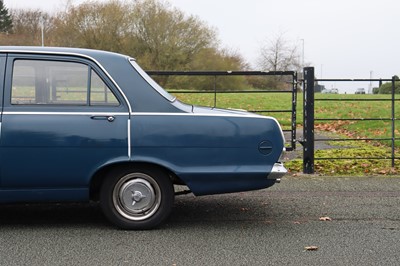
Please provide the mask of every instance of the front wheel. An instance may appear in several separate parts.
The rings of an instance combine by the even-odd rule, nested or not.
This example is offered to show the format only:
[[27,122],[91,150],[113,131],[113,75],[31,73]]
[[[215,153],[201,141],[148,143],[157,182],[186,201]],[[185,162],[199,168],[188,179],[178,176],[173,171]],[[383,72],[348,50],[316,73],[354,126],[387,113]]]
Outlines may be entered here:
[[174,193],[173,186],[167,175],[158,169],[144,168],[136,169],[129,168],[112,171],[106,178],[102,185],[100,193],[100,205],[106,217],[114,224],[123,229],[150,229],[155,227],[162,223],[169,215],[172,209],[174,198]]

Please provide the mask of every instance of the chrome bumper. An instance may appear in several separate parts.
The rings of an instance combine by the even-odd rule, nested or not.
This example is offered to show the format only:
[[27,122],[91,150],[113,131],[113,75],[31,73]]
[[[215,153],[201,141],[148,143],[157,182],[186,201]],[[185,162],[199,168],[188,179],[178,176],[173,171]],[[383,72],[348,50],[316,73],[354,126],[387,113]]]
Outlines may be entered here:
[[276,180],[277,184],[278,183],[280,182],[280,178],[286,174],[287,172],[287,170],[282,163],[275,163],[272,169],[270,174],[269,174],[267,178],[270,179]]

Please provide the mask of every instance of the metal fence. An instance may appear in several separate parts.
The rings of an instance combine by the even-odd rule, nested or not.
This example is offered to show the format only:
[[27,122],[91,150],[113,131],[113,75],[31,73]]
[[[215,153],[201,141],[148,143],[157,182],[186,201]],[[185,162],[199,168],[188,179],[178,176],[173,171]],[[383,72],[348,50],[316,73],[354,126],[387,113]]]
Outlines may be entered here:
[[[395,109],[395,103],[400,100],[395,98],[395,77],[388,79],[315,79],[314,71],[313,67],[304,68],[304,112],[303,116],[304,120],[304,138],[302,142],[303,146],[303,172],[309,174],[314,173],[314,164],[315,160],[349,159],[386,160],[390,160],[393,168],[395,165],[395,160],[400,158],[395,155],[395,141],[400,139],[396,135],[395,122],[400,120],[399,118],[396,118]],[[390,122],[391,138],[314,138],[314,122],[323,121],[327,122],[332,121],[385,121]],[[361,97],[348,99],[338,98],[330,98],[330,99],[315,97],[314,86],[315,82],[366,82],[392,82],[390,98],[370,98],[366,99]],[[365,157],[359,158],[339,157],[331,158],[333,157],[316,158],[314,151],[315,142],[324,141],[350,141],[390,141],[391,145],[391,154],[384,157]],[[340,101],[369,102],[373,103],[386,102],[390,102],[391,104],[390,117],[381,117],[377,118],[369,117],[361,117],[357,118],[347,117],[337,118],[333,117],[325,118],[317,118],[315,112],[315,103],[323,101]]]
[[[218,95],[223,94],[244,93],[248,94],[261,93],[284,93],[291,94],[291,101],[289,109],[278,109],[256,110],[246,110],[255,113],[289,113],[291,117],[291,124],[290,129],[284,129],[283,131],[289,134],[289,139],[286,140],[287,145],[285,150],[290,151],[296,149],[296,122],[297,90],[297,72],[293,71],[274,71],[270,72],[256,71],[147,71],[148,74],[152,76],[208,76],[213,77],[213,87],[208,90],[167,90],[171,93],[184,93],[188,94],[197,93],[213,93],[213,104],[211,107],[215,108],[218,107]],[[228,77],[231,76],[287,76],[290,78],[291,90],[231,90],[217,87],[217,79],[222,76]]]
[[[390,160],[393,168],[395,165],[395,160],[400,159],[400,157],[396,157],[395,141],[400,139],[396,134],[396,127],[395,122],[400,120],[395,113],[395,103],[400,101],[395,96],[395,77],[388,79],[315,79],[314,67],[308,67],[303,70],[304,80],[297,80],[297,72],[293,71],[279,71],[273,72],[251,71],[146,71],[150,76],[208,76],[213,78],[213,83],[212,88],[205,90],[195,90],[173,89],[167,90],[171,93],[188,94],[211,93],[213,96],[213,108],[219,107],[218,95],[223,94],[243,93],[247,94],[260,93],[284,93],[291,94],[291,98],[290,109],[279,109],[249,110],[247,111],[258,113],[289,113],[291,117],[291,124],[289,129],[284,129],[285,136],[288,136],[286,150],[289,151],[296,149],[296,140],[297,88],[299,82],[303,82],[303,139],[300,141],[303,146],[303,172],[309,174],[314,173],[314,160],[351,159],[384,160]],[[331,122],[333,121],[383,121],[390,122],[391,137],[385,138],[315,138],[315,122]],[[391,154],[383,157],[364,157],[360,158],[338,157],[327,157],[321,158],[315,157],[315,142],[338,141],[350,141],[389,141],[391,144]],[[384,99],[380,98],[365,98],[361,97],[353,98],[324,98],[316,96],[314,89],[315,82],[391,82],[392,86],[391,95]],[[348,102],[370,102],[376,104],[380,102],[391,102],[390,116],[377,118],[371,117],[343,117],[339,118],[335,117],[322,118],[315,114],[315,103],[328,101],[335,102],[341,101]],[[290,90],[231,90],[217,87],[217,81],[220,76],[286,76],[290,77]]]

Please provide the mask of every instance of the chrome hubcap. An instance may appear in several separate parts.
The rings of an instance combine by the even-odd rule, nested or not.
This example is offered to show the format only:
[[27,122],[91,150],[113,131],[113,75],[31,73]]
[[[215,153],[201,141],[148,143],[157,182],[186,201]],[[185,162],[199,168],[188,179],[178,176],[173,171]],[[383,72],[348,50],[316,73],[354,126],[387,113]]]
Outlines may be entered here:
[[141,201],[141,199],[146,198],[145,194],[144,196],[140,191],[135,191],[133,192],[132,193],[132,205],[135,205],[135,203]]
[[154,204],[155,198],[155,193],[150,183],[145,180],[141,179],[136,179],[126,182],[121,188],[119,197],[125,207],[134,213],[139,213],[144,212]]
[[147,175],[142,173],[133,173],[125,176],[119,180],[114,189],[113,196],[113,201],[117,211],[124,217],[130,220],[143,220],[153,215],[159,207],[161,199],[161,192],[159,186],[154,180],[154,179]]

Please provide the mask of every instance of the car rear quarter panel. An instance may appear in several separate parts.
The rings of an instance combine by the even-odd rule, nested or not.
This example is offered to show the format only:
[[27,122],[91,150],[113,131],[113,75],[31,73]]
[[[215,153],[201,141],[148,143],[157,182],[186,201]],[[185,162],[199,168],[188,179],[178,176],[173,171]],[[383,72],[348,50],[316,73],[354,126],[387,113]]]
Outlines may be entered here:
[[[139,113],[132,116],[131,130],[132,148],[132,160],[136,161],[157,163],[173,171],[192,190],[195,195],[200,195],[232,192],[264,188],[272,185],[274,181],[268,180],[267,176],[274,164],[279,158],[284,146],[280,127],[275,119],[255,116],[246,116],[198,114],[150,114]],[[259,150],[259,144],[267,140],[272,146],[270,154],[262,154]]]

